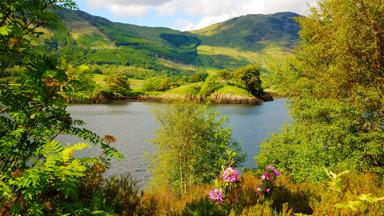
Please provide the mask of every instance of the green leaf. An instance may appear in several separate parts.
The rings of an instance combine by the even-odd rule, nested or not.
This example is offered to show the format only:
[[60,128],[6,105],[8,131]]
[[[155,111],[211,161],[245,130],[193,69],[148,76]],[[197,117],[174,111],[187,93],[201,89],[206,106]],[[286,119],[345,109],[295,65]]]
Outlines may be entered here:
[[10,28],[6,25],[1,27],[0,28],[0,35],[8,35],[10,31]]

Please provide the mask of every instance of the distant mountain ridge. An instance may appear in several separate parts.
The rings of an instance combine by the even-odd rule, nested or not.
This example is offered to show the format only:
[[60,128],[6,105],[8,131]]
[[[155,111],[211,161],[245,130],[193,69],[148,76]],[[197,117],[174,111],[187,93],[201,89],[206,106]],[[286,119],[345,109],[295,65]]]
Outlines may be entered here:
[[[160,59],[168,60],[177,63],[207,67],[226,68],[232,68],[254,62],[263,52],[271,47],[289,51],[297,42],[299,26],[294,19],[300,15],[289,12],[285,12],[268,15],[248,15],[234,18],[224,22],[218,23],[196,31],[186,32],[160,27],[149,27],[113,22],[101,17],[95,16],[79,10],[56,10],[57,14],[63,22],[64,27],[53,30],[51,41],[45,41],[48,47],[55,49],[70,45],[79,51],[78,56],[84,56],[84,62],[94,64],[112,64],[137,65],[141,67],[162,70],[160,66],[153,66]],[[245,56],[241,51],[249,51]]]
[[245,50],[261,50],[269,43],[274,43],[282,47],[291,48],[296,44],[300,28],[298,24],[294,19],[301,16],[291,12],[281,12],[276,14],[264,15],[260,14],[256,15],[247,15],[238,17],[197,30],[191,32],[201,39],[203,45],[220,46],[244,49]]
[[149,53],[147,54],[179,61],[188,64],[199,64],[199,60],[197,55],[196,48],[201,42],[197,37],[190,33],[177,31],[169,28],[157,27],[146,27],[128,24],[113,22],[101,17],[91,15],[85,12],[78,10],[58,10],[57,13],[65,25],[72,34],[79,35],[90,38],[96,35],[103,37],[105,41],[116,47],[124,46],[136,49],[143,49]]

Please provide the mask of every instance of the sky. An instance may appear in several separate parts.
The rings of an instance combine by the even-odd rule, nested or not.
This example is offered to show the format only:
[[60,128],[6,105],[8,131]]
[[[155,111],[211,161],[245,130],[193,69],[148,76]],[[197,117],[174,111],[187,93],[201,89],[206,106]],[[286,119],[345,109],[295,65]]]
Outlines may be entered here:
[[143,26],[162,27],[167,27],[183,31],[199,29],[204,27],[236,17],[249,14],[269,14],[288,11],[304,15],[308,14],[308,5],[313,5],[316,0],[75,0],[80,10],[85,11],[93,15],[104,17],[112,21],[139,25]]

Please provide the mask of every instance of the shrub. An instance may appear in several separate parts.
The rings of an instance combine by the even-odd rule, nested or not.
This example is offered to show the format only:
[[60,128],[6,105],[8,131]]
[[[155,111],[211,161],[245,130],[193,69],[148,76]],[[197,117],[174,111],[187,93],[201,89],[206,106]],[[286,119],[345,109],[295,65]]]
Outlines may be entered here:
[[251,65],[243,67],[242,67],[238,69],[234,72],[234,77],[239,80],[240,86],[241,87],[246,88],[251,94],[255,96],[259,96],[263,95],[263,91],[262,84],[260,77],[260,67],[257,65]]
[[295,181],[320,181],[326,178],[322,171],[323,167],[339,172],[347,169],[362,172],[375,172],[384,175],[384,133],[382,127],[384,120],[383,112],[384,108],[383,97],[384,88],[383,59],[376,54],[382,53],[383,48],[380,44],[384,44],[384,32],[371,26],[381,26],[384,21],[384,9],[381,2],[377,1],[363,0],[358,2],[351,0],[320,0],[318,5],[312,8],[309,16],[299,18],[301,42],[295,52],[295,58],[290,61],[288,69],[279,75],[280,86],[289,96],[290,113],[293,119],[292,123],[289,128],[262,145],[262,150],[259,158],[262,163],[272,163],[291,172]]
[[131,90],[128,78],[125,74],[116,72],[113,72],[106,75],[108,76],[105,79],[105,81],[109,90],[116,96],[127,96]]
[[155,77],[145,80],[144,84],[143,85],[143,90],[146,91],[165,91],[170,89],[171,87],[171,80],[169,77],[165,76],[158,76],[160,77]]
[[240,163],[244,160],[244,156],[241,152],[240,145],[231,139],[231,130],[224,127],[225,119],[217,119],[217,113],[208,112],[206,107],[200,104],[174,104],[164,111],[157,111],[156,115],[161,125],[153,142],[157,148],[151,159],[152,179],[152,185],[156,187],[169,186],[184,196],[192,185],[206,183],[212,181],[221,171],[222,164],[231,164],[235,165]]

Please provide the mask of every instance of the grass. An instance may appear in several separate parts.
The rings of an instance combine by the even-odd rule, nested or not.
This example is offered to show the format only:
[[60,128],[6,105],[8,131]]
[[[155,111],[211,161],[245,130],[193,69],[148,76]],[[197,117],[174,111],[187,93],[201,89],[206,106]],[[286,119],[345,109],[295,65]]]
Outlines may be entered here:
[[259,64],[263,67],[267,67],[271,63],[279,61],[283,61],[293,54],[291,52],[281,49],[283,48],[272,46],[268,47],[262,51],[258,52],[254,51],[246,51],[238,49],[226,47],[222,47],[202,45],[197,48],[199,55],[207,55],[215,58],[215,56],[227,56],[231,58],[240,62],[246,61],[250,64]]
[[199,92],[202,84],[202,82],[198,82],[200,83],[196,83],[188,84],[183,86],[177,87],[179,88],[172,89],[166,92],[165,95],[198,95]]
[[192,31],[190,32],[197,35],[206,36],[212,36],[218,33],[223,30],[227,30],[229,28],[224,28],[220,25],[223,23],[217,23],[215,24],[214,24],[202,29]]
[[134,79],[129,79],[130,86],[132,90],[142,90],[143,84],[144,84],[144,80]]
[[[132,90],[137,91],[143,90],[142,89],[144,83],[144,80],[134,79],[129,79],[130,87],[131,85]],[[106,76],[107,75],[99,74],[94,74],[94,79],[96,83],[97,84],[103,87],[106,86],[105,80]]]
[[195,71],[199,69],[198,67],[193,65],[189,65],[178,63],[168,60],[163,59],[159,59],[159,62],[165,66],[171,68],[172,68],[183,71]]
[[105,80],[105,78],[106,76],[102,74],[94,74],[94,79],[96,83],[97,84],[103,86],[105,86],[106,85]]
[[228,95],[242,96],[253,97],[247,90],[234,86],[226,85],[213,93],[213,95],[217,94]]
[[220,47],[214,46],[202,45],[197,48],[199,54],[204,54],[212,56],[219,55],[224,55],[229,56],[235,59],[240,60],[244,59],[251,62],[252,63],[256,63],[256,58],[257,60],[258,55],[256,52],[250,51],[243,51],[239,49],[232,48],[226,47]]
[[222,69],[211,68],[207,68],[206,71],[208,74],[209,75],[216,75],[217,73],[218,72]]
[[[383,183],[379,177],[368,173],[352,173],[345,176],[340,180],[343,190],[337,193],[332,192],[328,185],[328,182],[314,183],[293,183],[288,175],[280,176],[277,180],[276,185],[269,196],[265,196],[257,194],[257,189],[260,184],[260,177],[250,172],[245,172],[240,179],[238,187],[234,188],[232,193],[227,195],[223,204],[219,205],[214,203],[208,199],[209,191],[214,187],[211,185],[198,185],[190,191],[184,196],[180,196],[165,188],[155,188],[148,190],[140,197],[141,201],[138,207],[141,211],[141,215],[245,215],[264,215],[268,216],[281,215],[341,215],[345,216],[356,215],[383,215],[384,203],[383,199],[376,202],[363,201],[356,203],[363,194],[371,194],[372,197],[381,198],[384,193]],[[344,207],[336,207],[344,203],[349,204]],[[358,208],[353,210],[354,205]]]

